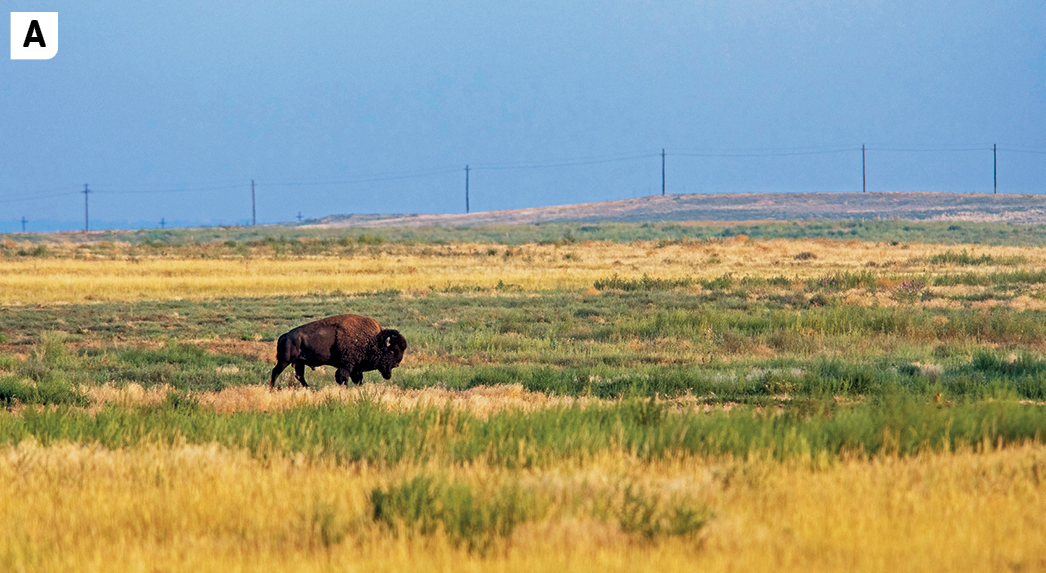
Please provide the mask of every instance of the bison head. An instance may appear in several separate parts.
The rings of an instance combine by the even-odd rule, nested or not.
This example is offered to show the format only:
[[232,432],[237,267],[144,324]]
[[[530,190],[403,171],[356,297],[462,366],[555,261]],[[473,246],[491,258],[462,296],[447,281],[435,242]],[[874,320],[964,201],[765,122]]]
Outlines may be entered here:
[[377,368],[385,380],[391,379],[392,369],[398,366],[402,360],[407,347],[407,343],[405,339],[397,330],[391,329],[385,329],[380,332],[378,336],[378,351]]

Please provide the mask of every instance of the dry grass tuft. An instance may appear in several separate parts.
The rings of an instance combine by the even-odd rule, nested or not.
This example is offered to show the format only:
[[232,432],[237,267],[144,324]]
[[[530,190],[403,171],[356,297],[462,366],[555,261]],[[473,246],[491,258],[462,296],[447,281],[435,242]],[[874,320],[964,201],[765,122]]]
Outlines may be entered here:
[[110,384],[100,386],[94,385],[81,385],[76,390],[89,398],[91,405],[89,409],[93,414],[101,410],[105,405],[112,404],[120,406],[144,406],[161,404],[166,398],[171,389],[169,385],[157,385],[146,390],[141,385],[133,383],[120,387]]
[[[239,386],[216,391],[192,392],[191,397],[201,405],[223,413],[248,411],[275,412],[302,406],[314,406],[332,401],[351,404],[365,400],[374,402],[389,410],[405,411],[421,407],[449,407],[467,411],[483,419],[493,413],[508,410],[531,411],[552,406],[586,405],[600,401],[592,398],[550,397],[543,393],[527,391],[519,384],[487,386],[479,386],[464,390],[455,390],[439,387],[405,390],[394,386],[368,383],[358,387],[344,387],[332,384],[317,390],[296,387],[270,391],[267,385]],[[119,388],[112,385],[79,387],[79,391],[85,394],[91,401],[90,412],[95,413],[108,404],[131,406],[156,405],[162,403],[172,388],[168,385],[158,385],[145,390],[139,384],[132,383]]]
[[912,365],[919,369],[920,373],[931,381],[934,381],[944,374],[944,369],[943,365],[937,364],[925,364],[918,362],[914,362]]

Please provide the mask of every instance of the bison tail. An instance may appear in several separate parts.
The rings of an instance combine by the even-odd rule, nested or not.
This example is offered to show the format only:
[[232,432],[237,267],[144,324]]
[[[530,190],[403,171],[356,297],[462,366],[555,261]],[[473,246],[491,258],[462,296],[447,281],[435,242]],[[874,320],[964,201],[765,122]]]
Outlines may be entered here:
[[279,336],[277,343],[276,359],[280,363],[290,363],[295,361],[297,357],[297,353],[291,338],[286,334]]

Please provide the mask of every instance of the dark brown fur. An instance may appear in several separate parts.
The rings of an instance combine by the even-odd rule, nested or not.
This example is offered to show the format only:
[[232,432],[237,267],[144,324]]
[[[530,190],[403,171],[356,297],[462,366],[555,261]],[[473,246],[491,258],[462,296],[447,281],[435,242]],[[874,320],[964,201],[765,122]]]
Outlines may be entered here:
[[398,331],[390,329],[383,330],[375,320],[363,316],[348,314],[326,318],[300,326],[280,336],[277,343],[277,362],[271,374],[270,388],[274,388],[280,373],[290,364],[294,365],[296,377],[303,387],[308,387],[304,377],[305,366],[313,368],[324,365],[334,366],[338,369],[335,375],[336,382],[343,385],[350,379],[357,385],[362,383],[363,373],[367,371],[378,370],[386,381],[390,379],[392,369],[400,364],[407,346],[406,340]]

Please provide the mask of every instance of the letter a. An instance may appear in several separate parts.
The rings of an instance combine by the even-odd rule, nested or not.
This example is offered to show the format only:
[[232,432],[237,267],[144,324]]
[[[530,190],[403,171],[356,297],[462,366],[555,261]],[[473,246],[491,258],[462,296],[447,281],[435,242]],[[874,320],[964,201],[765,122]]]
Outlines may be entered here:
[[29,43],[38,42],[40,47],[46,47],[42,32],[38,20],[33,19],[31,22],[25,39],[22,47],[29,47]]
[[58,12],[10,12],[10,31],[11,60],[45,60],[53,58],[57,54],[58,44]]

